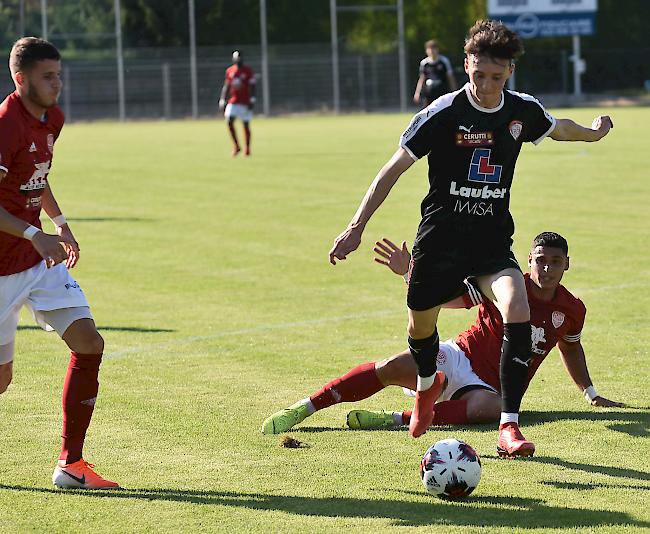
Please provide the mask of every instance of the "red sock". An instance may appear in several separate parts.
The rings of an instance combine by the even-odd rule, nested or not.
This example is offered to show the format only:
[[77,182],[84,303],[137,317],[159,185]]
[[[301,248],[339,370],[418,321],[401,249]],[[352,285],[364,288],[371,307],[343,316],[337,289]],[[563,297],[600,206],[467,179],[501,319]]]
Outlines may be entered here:
[[79,354],[71,351],[71,357],[64,383],[62,398],[63,416],[62,448],[60,458],[67,463],[73,463],[82,458],[82,452],[86,431],[89,426],[98,392],[99,384],[97,379],[101,360],[101,354]]
[[239,149],[239,145],[234,125],[234,122],[229,122],[228,125],[229,130],[234,146],[234,148],[238,150]]
[[[467,412],[467,400],[461,400],[453,400],[440,402],[435,404],[434,417],[432,425],[459,425],[468,423]],[[402,414],[402,425],[408,425],[411,417],[411,411],[404,411]]]
[[345,375],[329,382],[320,390],[310,397],[311,402],[316,410],[320,410],[341,402],[352,402],[361,400],[367,398],[384,389],[384,385],[379,380],[376,373],[374,361],[360,365],[354,368]]
[[244,129],[246,148],[248,150],[250,150],[251,132],[249,127],[247,123],[244,125]]

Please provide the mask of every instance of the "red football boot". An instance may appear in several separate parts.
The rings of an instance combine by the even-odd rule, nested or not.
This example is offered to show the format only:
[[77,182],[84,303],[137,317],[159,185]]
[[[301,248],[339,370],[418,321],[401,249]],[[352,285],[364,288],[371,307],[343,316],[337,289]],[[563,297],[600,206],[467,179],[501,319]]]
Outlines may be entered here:
[[534,443],[526,440],[521,432],[517,423],[512,422],[499,425],[499,436],[497,446],[497,452],[500,457],[513,458],[518,456],[525,457],[533,456],[535,449]]
[[433,421],[434,413],[434,404],[442,392],[445,380],[445,374],[441,371],[437,371],[432,385],[429,389],[416,392],[415,402],[411,417],[409,424],[409,432],[412,437],[417,438],[424,434]]

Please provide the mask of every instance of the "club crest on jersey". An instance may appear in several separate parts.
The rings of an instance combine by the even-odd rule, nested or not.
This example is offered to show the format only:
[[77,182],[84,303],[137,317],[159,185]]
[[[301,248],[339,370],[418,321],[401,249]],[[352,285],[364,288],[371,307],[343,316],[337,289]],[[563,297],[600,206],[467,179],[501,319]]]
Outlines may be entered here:
[[52,154],[53,150],[54,138],[53,134],[48,134],[47,137],[47,143],[48,149]]
[[480,148],[476,148],[473,153],[468,174],[468,181],[487,183],[499,183],[501,178],[502,166],[490,164],[489,160],[491,153],[491,149]]
[[520,135],[523,129],[523,125],[522,121],[514,120],[510,122],[509,126],[509,130],[512,136],[516,141]]
[[490,146],[494,144],[493,131],[471,132],[466,128],[462,126],[458,128],[466,131],[458,131],[456,134],[456,145],[459,146],[471,147],[476,146]]
[[565,318],[565,314],[562,312],[558,311],[554,311],[552,314],[552,323],[553,325],[556,329],[560,327],[563,323]]

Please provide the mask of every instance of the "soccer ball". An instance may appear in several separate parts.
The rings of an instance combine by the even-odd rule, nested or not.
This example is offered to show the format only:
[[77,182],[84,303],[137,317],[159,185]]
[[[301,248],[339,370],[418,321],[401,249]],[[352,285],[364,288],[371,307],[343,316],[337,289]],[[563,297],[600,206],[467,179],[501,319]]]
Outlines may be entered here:
[[420,463],[420,473],[423,484],[428,493],[447,500],[456,500],[465,498],[474,490],[480,481],[481,473],[481,464],[480,457],[470,445],[455,439],[446,439],[437,442],[426,451]]

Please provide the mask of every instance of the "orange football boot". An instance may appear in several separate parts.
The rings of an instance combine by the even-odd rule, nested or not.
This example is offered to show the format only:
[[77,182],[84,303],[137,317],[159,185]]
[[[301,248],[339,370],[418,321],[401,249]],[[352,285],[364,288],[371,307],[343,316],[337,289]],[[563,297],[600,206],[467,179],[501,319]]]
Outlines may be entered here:
[[57,466],[54,471],[52,479],[55,486],[65,489],[110,489],[119,488],[119,484],[103,478],[93,470],[95,466],[82,458],[79,460],[70,464],[66,464],[63,460],[59,460]]
[[500,457],[513,458],[518,456],[525,457],[533,456],[535,449],[534,443],[526,440],[520,430],[518,424],[512,422],[499,425],[499,436],[497,446],[497,452]]
[[436,371],[433,383],[429,389],[422,391],[416,391],[415,403],[409,424],[409,432],[412,437],[417,438],[424,434],[433,421],[434,413],[434,404],[442,392],[446,377],[443,371]]

